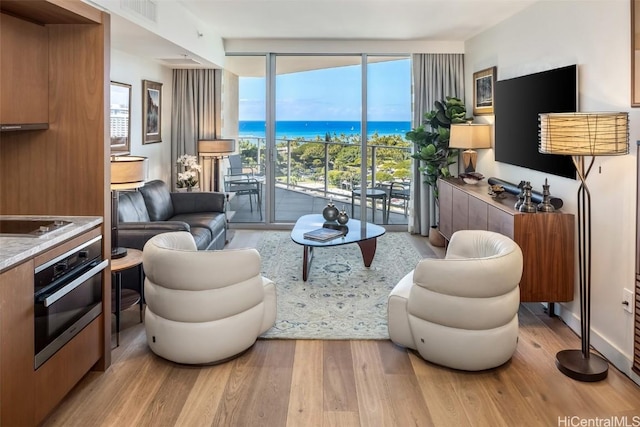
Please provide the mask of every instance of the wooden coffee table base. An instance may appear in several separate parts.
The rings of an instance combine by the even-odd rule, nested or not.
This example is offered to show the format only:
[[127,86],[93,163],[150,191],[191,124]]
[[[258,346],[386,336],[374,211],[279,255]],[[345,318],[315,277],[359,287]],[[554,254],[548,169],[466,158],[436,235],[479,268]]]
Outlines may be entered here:
[[[377,245],[377,237],[365,240],[356,242],[360,248],[360,249],[365,267],[370,267],[374,258]],[[313,246],[303,245],[303,281],[307,281],[313,257]]]

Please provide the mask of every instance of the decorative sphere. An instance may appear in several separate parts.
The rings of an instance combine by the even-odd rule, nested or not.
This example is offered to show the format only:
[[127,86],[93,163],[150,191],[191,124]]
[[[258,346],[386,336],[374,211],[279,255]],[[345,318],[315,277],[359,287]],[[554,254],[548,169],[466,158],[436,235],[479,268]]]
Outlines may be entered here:
[[344,210],[340,212],[337,217],[337,222],[342,225],[346,225],[349,220],[349,216]]
[[322,214],[323,216],[326,221],[334,221],[338,218],[339,210],[331,203],[329,203],[323,210]]

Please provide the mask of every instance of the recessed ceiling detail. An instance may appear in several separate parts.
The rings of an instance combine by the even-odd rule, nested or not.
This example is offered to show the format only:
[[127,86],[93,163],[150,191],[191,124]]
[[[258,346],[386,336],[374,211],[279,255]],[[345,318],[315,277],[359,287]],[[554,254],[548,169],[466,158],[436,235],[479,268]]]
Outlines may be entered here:
[[157,22],[157,6],[155,1],[151,0],[121,0],[120,3],[121,8],[135,13],[153,22]]
[[158,61],[161,61],[171,65],[198,65],[203,64],[191,58],[157,58]]

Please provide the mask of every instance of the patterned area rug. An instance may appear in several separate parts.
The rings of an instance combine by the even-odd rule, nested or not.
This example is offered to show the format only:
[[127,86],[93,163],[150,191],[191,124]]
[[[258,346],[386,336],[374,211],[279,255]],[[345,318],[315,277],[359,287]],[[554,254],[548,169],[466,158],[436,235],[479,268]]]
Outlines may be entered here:
[[262,257],[263,275],[277,283],[277,317],[275,326],[264,334],[264,338],[296,339],[388,339],[387,320],[387,296],[401,278],[414,268],[421,257],[406,233],[396,232],[387,233],[378,239],[376,254],[370,268],[364,266],[359,246],[354,244],[323,248],[315,248],[311,269],[306,283],[302,281],[302,265],[303,247],[291,241],[289,231],[269,231],[264,233],[257,247]]

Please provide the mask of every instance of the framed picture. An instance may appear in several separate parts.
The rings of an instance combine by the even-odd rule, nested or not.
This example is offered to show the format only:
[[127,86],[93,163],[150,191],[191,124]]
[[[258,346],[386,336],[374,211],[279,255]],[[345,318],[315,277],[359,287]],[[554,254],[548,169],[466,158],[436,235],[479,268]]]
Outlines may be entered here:
[[143,116],[142,120],[143,136],[143,144],[162,142],[161,133],[161,119],[162,83],[152,82],[154,81],[143,80],[143,89],[142,93],[143,99]]
[[128,154],[130,150],[130,116],[131,94],[131,85],[123,83],[111,82],[110,85],[110,145],[112,153],[121,154]]
[[640,0],[630,0],[631,12],[631,107],[640,107]]
[[473,115],[485,115],[494,113],[494,90],[496,75],[496,67],[492,67],[473,74]]

